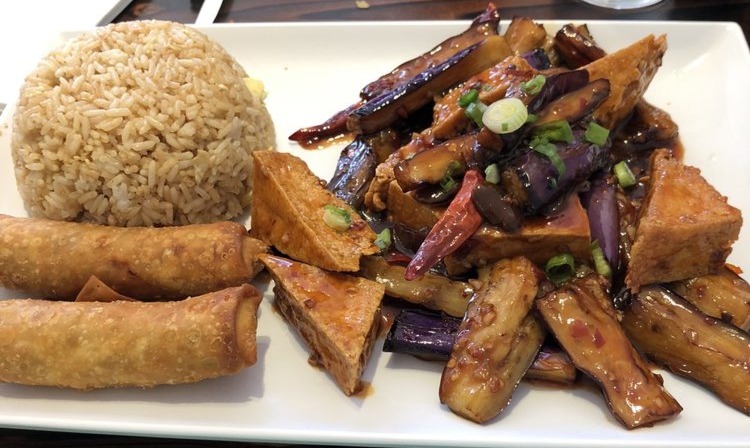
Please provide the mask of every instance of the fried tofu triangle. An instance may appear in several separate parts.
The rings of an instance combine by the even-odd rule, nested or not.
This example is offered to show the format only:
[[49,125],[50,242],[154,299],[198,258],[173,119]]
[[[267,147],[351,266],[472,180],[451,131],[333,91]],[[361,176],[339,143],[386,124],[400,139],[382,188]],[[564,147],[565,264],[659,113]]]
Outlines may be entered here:
[[[313,174],[302,160],[291,154],[268,151],[257,151],[253,153],[254,163],[254,177],[253,204],[251,212],[251,235],[264,241],[291,258],[331,271],[355,272],[359,270],[360,256],[380,252],[374,242],[376,235],[356,211],[323,187],[324,182]],[[336,229],[325,222],[325,215],[332,209],[348,216],[351,222],[347,229]]]
[[0,381],[28,385],[41,385],[85,390],[116,387],[151,387],[159,385],[188,383],[233,374],[255,363],[257,358],[256,338],[257,312],[261,297],[253,285],[244,285],[174,302],[65,302],[29,299],[0,300]]
[[681,280],[702,276],[719,270],[723,265],[739,235],[742,222],[741,211],[727,203],[727,198],[718,193],[701,175],[699,169],[684,165],[677,159],[670,158],[667,150],[658,150],[652,155],[650,173],[650,186],[637,225],[635,239],[631,252],[627,275],[625,281],[628,287],[636,291],[643,285]]
[[274,280],[275,305],[286,319],[300,334],[311,350],[311,361],[325,367],[346,395],[352,395],[361,389],[361,376],[371,355],[373,344],[379,329],[381,303],[385,287],[372,281],[340,273],[327,272],[316,267],[271,255],[264,255],[260,257]]
[[0,214],[0,285],[38,297],[71,300],[76,297],[89,279],[94,276],[120,294],[143,301],[180,299],[243,284],[251,280],[262,268],[256,256],[268,249],[264,243],[250,237],[243,225],[233,222],[222,222],[162,228],[140,227],[125,228],[33,218],[21,218]]

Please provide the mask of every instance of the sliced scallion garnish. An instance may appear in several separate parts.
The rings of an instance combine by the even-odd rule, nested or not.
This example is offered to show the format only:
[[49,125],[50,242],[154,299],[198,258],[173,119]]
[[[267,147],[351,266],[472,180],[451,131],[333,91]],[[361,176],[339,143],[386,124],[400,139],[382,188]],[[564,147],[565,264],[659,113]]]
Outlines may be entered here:
[[348,211],[342,208],[330,204],[323,206],[324,210],[323,219],[326,225],[338,231],[348,230],[352,223],[351,217]]
[[382,250],[384,250],[390,247],[392,239],[391,238],[391,228],[385,228],[380,232],[378,233],[376,238],[374,242],[376,246]]
[[636,184],[636,179],[634,175],[625,161],[621,161],[614,165],[613,171],[617,179],[619,184],[624,188],[630,187]]
[[528,117],[528,111],[525,104],[519,98],[504,98],[495,102],[488,106],[482,117],[482,122],[488,129],[497,134],[507,134],[515,131],[525,124]]
[[459,106],[463,108],[468,107],[472,103],[478,100],[479,94],[476,89],[470,89],[461,96],[458,101]]
[[599,146],[604,146],[608,138],[609,134],[609,130],[606,128],[593,121],[588,124],[584,134],[584,139],[589,142]]
[[560,253],[550,258],[545,265],[545,272],[550,281],[551,281],[557,285],[559,285],[571,278],[572,278],[575,273],[575,264],[573,256],[569,253]]
[[554,144],[547,142],[542,142],[533,146],[533,150],[543,155],[548,158],[558,172],[558,179],[565,175],[566,167],[564,162],[557,151],[556,147]]
[[558,120],[542,124],[534,129],[533,134],[533,141],[539,141],[543,140],[570,143],[573,141],[573,133],[570,124],[565,120]]
[[540,74],[538,74],[532,78],[528,81],[522,83],[521,87],[524,92],[530,95],[535,95],[539,93],[546,82],[546,77]]
[[487,107],[487,106],[482,103],[477,101],[471,103],[464,109],[465,115],[473,121],[480,127],[483,125],[482,121],[482,117]]
[[499,169],[497,164],[491,164],[485,168],[485,180],[490,183],[494,184],[498,184],[500,181],[500,174]]
[[609,277],[613,274],[610,266],[606,259],[600,246],[597,240],[593,240],[595,241],[591,245],[591,251],[592,257],[594,264],[595,269],[601,276]]

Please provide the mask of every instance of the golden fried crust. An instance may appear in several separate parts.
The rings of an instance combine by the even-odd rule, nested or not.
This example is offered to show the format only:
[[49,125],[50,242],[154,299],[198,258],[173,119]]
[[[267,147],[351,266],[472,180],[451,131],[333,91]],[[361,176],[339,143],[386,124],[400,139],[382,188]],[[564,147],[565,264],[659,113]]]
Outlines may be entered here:
[[156,228],[146,227],[124,228],[32,218],[17,218],[0,214],[0,286],[47,298],[73,300],[92,275],[123,295],[142,300],[157,300],[178,299],[193,295],[198,295],[247,282],[260,270],[257,254],[267,250],[266,245],[251,238],[242,224],[232,222]]
[[627,286],[636,291],[641,285],[681,280],[705,275],[721,268],[730,252],[732,244],[738,237],[742,222],[741,212],[727,203],[727,198],[718,193],[701,175],[697,168],[684,165],[676,159],[670,158],[667,150],[657,150],[652,158],[649,190],[639,218],[626,279]]
[[4,300],[0,302],[0,381],[20,384],[64,387],[84,390],[111,387],[152,387],[157,385],[187,383],[235,373],[255,363],[257,358],[256,340],[257,312],[261,297],[253,285],[245,285],[175,302],[64,302],[28,299]]
[[[302,160],[290,154],[267,151],[253,152],[254,162],[254,178],[253,205],[251,215],[251,234],[271,245],[281,252],[294,259],[333,271],[358,271],[360,256],[373,254],[380,251],[374,243],[376,235],[357,212],[324,188],[321,180],[314,175]],[[347,211],[352,220],[350,228],[343,231],[335,230],[324,222],[324,215],[327,204]]]
[[650,35],[631,45],[582,67],[589,72],[590,81],[602,78],[608,79],[610,83],[610,95],[597,109],[594,113],[594,118],[606,128],[613,129],[624,119],[629,115],[648,87],[656,72],[661,65],[663,56],[667,48],[667,41],[664,35],[657,37]]
[[282,314],[304,339],[311,350],[313,359],[328,371],[347,396],[355,393],[360,387],[360,378],[369,359],[379,326],[381,301],[386,287],[375,282],[341,273],[326,272],[316,267],[270,255],[262,255],[261,259],[274,279],[275,303]]

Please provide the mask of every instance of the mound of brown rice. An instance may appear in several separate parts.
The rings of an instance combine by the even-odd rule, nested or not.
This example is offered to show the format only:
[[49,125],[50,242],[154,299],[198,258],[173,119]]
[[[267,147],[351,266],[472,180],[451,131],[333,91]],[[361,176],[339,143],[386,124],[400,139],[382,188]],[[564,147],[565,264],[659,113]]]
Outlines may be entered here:
[[13,122],[12,151],[16,181],[29,214],[59,220],[85,220],[111,225],[165,225],[207,222],[235,218],[249,205],[251,182],[251,151],[273,147],[275,140],[274,127],[260,94],[251,92],[244,83],[245,71],[222,47],[203,34],[183,25],[158,20],[113,24],[72,39],[44,58],[22,87]]

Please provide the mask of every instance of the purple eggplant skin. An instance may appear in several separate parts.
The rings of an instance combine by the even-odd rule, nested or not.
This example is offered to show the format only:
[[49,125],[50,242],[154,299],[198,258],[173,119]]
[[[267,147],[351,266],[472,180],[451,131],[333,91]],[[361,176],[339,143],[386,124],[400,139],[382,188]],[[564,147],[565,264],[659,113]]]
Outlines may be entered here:
[[589,73],[585,70],[573,70],[554,73],[546,76],[545,82],[540,91],[530,102],[527,106],[528,112],[534,114],[540,113],[548,104],[564,95],[577,91],[583,88],[589,84]]
[[546,70],[551,67],[551,63],[549,57],[545,51],[540,48],[536,48],[525,53],[521,55],[534,69],[539,70]]
[[578,68],[607,55],[592,39],[586,27],[576,27],[569,24],[562,27],[556,34],[554,38],[554,44],[561,58],[567,67],[574,69]]
[[597,79],[576,90],[568,92],[547,103],[542,109],[537,112],[531,112],[537,114],[537,119],[529,126],[533,129],[550,122],[561,120],[565,120],[572,124],[591,114],[594,111],[608,98],[610,91],[610,82],[606,79]]
[[620,265],[619,260],[619,215],[616,196],[617,187],[612,177],[599,174],[592,179],[589,190],[582,193],[581,199],[588,216],[592,241],[597,241],[606,259],[613,271],[617,271]]
[[448,361],[461,320],[460,318],[454,317],[417,309],[405,309],[400,311],[394,320],[384,340],[383,351],[408,354],[427,360],[442,361]]
[[343,134],[347,132],[347,120],[349,115],[363,104],[362,102],[357,102],[336,113],[321,124],[299,129],[291,134],[287,139],[301,143],[319,141],[319,140]]
[[363,205],[365,195],[373,178],[374,178],[377,165],[386,157],[400,146],[401,140],[397,133],[389,128],[378,133],[365,136],[358,136],[348,145],[342,151],[339,157],[335,171],[326,188],[338,197],[357,210]]
[[521,205],[526,215],[533,215],[539,212],[546,206],[561,198],[572,188],[587,179],[594,173],[609,165],[609,143],[602,146],[595,145],[583,140],[583,130],[574,130],[572,144],[556,144],[557,151],[566,168],[562,176],[559,176],[557,170],[549,158],[533,150],[528,151],[512,160],[501,175],[503,185],[514,199],[515,203]]
[[435,66],[450,58],[459,51],[479,42],[488,36],[498,34],[500,15],[495,5],[490,2],[485,11],[473,19],[470,27],[463,32],[444,41],[429,51],[411,60],[405,62],[386,74],[365,86],[360,93],[360,97],[365,100],[370,100],[403,85],[422,72]]

